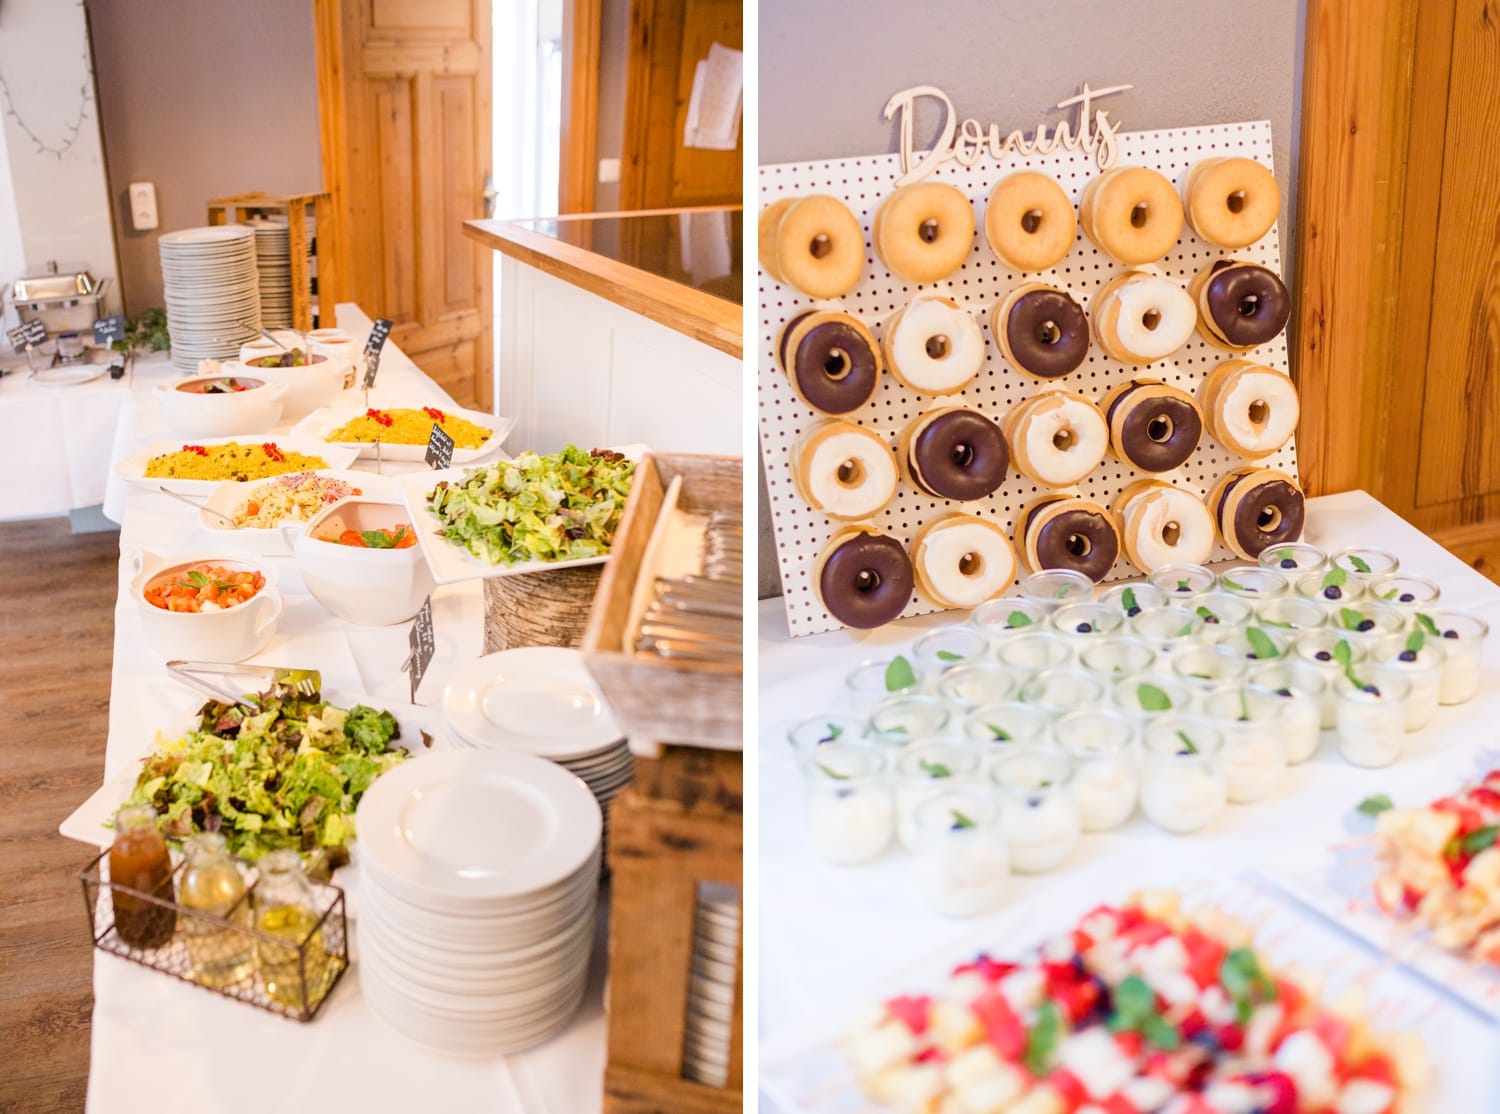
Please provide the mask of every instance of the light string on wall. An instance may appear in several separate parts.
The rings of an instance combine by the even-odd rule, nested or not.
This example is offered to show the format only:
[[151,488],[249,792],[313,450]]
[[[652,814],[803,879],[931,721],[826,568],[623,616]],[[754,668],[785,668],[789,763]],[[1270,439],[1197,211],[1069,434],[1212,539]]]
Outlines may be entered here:
[[72,121],[63,125],[63,137],[55,143],[48,143],[23,119],[16,108],[9,84],[0,72],[0,105],[5,115],[15,121],[19,129],[35,146],[37,153],[54,155],[60,162],[66,152],[73,147],[81,134],[82,125],[87,117],[92,98],[89,68],[90,61],[86,51],[82,57],[84,68],[84,77],[79,88],[79,104]]

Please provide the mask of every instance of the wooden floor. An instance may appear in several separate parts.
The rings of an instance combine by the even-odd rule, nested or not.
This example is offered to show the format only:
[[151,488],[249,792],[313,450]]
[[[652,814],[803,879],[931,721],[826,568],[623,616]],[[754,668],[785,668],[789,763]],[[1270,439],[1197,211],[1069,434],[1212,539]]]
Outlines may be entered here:
[[0,1113],[31,1114],[83,1110],[88,1072],[92,966],[86,920],[75,872],[90,858],[86,847],[57,835],[57,824],[98,787],[105,751],[118,560],[118,533],[72,535],[66,519],[0,525],[0,796]]

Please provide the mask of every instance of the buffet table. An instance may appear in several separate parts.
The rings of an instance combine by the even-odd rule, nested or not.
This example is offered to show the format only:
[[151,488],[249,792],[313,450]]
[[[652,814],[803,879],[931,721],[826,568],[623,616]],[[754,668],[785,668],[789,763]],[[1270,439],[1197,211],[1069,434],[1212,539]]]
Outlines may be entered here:
[[[600,1109],[606,1035],[602,988],[607,917],[600,918],[587,996],[580,1011],[559,1037],[520,1055],[474,1061],[444,1058],[418,1049],[375,1017],[360,997],[358,957],[312,1024],[300,1025],[217,996],[106,954],[96,954],[89,1109],[98,1112],[260,1112],[270,1105],[302,1110],[424,1110],[585,1112]],[[413,710],[402,664],[408,654],[408,624],[384,628],[355,627],[335,619],[306,593],[289,556],[267,558],[279,575],[285,606],[276,635],[253,663],[318,668],[326,690],[361,694],[434,732],[434,749],[445,748],[438,702],[451,669],[481,653],[483,601],[478,580],[437,589],[432,596],[436,651]],[[121,525],[120,599],[117,605],[106,780],[149,750],[154,733],[192,713],[202,699],[168,677],[157,655],[149,650],[126,592],[137,549],[182,555],[212,544],[198,528],[195,512],[175,499],[111,478],[105,511]],[[137,380],[111,453],[116,461],[165,434],[150,384],[178,374],[161,358],[137,362]],[[452,400],[388,342],[371,404],[453,406]],[[339,306],[338,325],[362,343],[372,322],[352,306]],[[358,910],[358,882],[345,870],[334,881],[349,888],[351,918]],[[424,469],[424,464],[385,465],[385,474]],[[402,740],[420,752],[421,740]]]
[[[1444,1088],[1442,1110],[1493,1110],[1500,1090],[1500,1032],[1488,1017],[1393,963],[1295,903],[1262,875],[1308,860],[1370,826],[1352,811],[1364,797],[1384,793],[1412,807],[1444,795],[1497,764],[1493,725],[1500,716],[1500,640],[1492,634],[1485,647],[1479,695],[1468,704],[1442,708],[1428,729],[1406,736],[1407,752],[1395,766],[1375,770],[1353,767],[1340,758],[1328,731],[1315,758],[1290,769],[1278,794],[1254,805],[1233,806],[1203,833],[1171,837],[1137,816],[1116,832],[1084,836],[1071,861],[1047,875],[1012,877],[1009,901],[995,914],[967,920],[945,919],[929,911],[914,884],[912,858],[895,850],[865,867],[833,867],[811,854],[803,816],[801,779],[785,732],[810,714],[841,711],[844,675],[861,660],[897,654],[925,631],[963,621],[965,613],[937,614],[899,621],[873,633],[841,632],[791,639],[781,599],[764,601],[760,613],[760,859],[762,876],[777,880],[759,891],[761,1064],[764,1087],[790,1110],[857,1110],[845,1068],[830,1068],[821,1091],[811,1085],[807,1059],[827,1050],[856,1010],[892,992],[910,991],[986,946],[1001,957],[1021,950],[1095,904],[1120,901],[1142,886],[1167,886],[1211,901],[1218,892],[1242,908],[1255,910],[1269,936],[1294,937],[1358,980],[1392,979],[1415,1004],[1407,1023],[1419,1027]],[[1309,500],[1306,541],[1324,547],[1369,546],[1392,552],[1409,571],[1439,583],[1444,605],[1476,614],[1500,630],[1500,589],[1361,491]],[[851,1101],[829,1102],[827,1090],[841,1089]]]

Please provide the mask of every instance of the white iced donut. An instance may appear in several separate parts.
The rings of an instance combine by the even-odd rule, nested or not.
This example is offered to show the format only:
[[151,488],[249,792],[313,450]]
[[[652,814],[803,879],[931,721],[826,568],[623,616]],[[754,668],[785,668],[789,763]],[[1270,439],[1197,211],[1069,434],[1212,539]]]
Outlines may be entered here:
[[938,606],[950,608],[971,608],[1003,594],[1013,583],[1016,573],[1016,556],[1004,529],[993,522],[970,514],[952,513],[938,518],[922,526],[910,545],[918,590]]
[[1222,363],[1203,380],[1199,390],[1199,398],[1210,432],[1225,447],[1246,458],[1256,459],[1278,451],[1293,435],[1300,416],[1300,404],[1297,390],[1289,376],[1273,368],[1242,359],[1230,359]]
[[920,393],[943,395],[961,391],[978,374],[985,357],[985,341],[980,323],[972,314],[951,299],[921,294],[896,313],[885,326],[882,343],[891,373],[905,386]]
[[1124,272],[1108,282],[1094,297],[1091,308],[1097,340],[1110,356],[1125,363],[1143,365],[1166,358],[1189,340],[1197,326],[1197,309],[1192,297],[1185,289],[1159,274],[1144,269],[1132,269]]
[[1161,481],[1147,479],[1131,484],[1119,493],[1112,505],[1127,558],[1133,565],[1147,573],[1169,564],[1204,564],[1211,557],[1216,537],[1212,516],[1204,502],[1191,492]]
[[1003,429],[1011,449],[1012,465],[1035,482],[1051,487],[1064,487],[1078,482],[1100,465],[1108,448],[1108,424],[1101,410],[1084,396],[1061,391],[1044,391],[1012,408],[1003,421]]
[[894,452],[884,438],[866,428],[845,420],[823,420],[812,425],[799,441],[790,457],[790,470],[795,491],[812,507],[835,519],[854,520],[869,518],[885,508],[895,497],[899,482],[899,473]]

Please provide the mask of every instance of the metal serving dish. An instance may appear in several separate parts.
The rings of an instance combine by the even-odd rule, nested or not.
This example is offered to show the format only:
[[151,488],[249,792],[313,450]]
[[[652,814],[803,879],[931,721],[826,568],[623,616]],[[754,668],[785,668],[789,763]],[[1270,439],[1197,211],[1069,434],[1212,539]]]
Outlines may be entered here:
[[110,279],[95,279],[85,267],[77,266],[61,267],[54,261],[40,268],[29,271],[13,283],[6,296],[7,303],[15,307],[22,323],[40,318],[50,335],[69,332],[84,332],[92,328],[94,321],[101,316],[103,298]]

